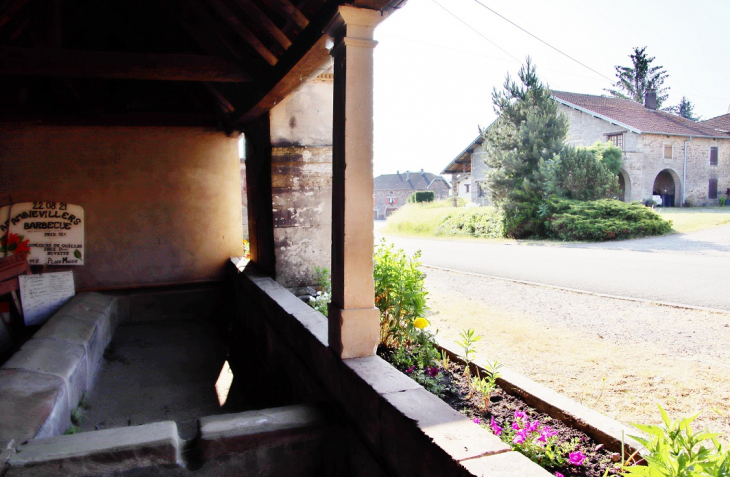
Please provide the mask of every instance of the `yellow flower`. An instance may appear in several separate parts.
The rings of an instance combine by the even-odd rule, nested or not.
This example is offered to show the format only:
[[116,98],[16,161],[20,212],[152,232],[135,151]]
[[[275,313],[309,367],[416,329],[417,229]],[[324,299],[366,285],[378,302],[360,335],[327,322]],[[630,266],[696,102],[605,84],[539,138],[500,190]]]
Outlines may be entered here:
[[424,318],[418,318],[414,320],[413,324],[416,328],[421,329],[422,329],[428,326],[428,321]]

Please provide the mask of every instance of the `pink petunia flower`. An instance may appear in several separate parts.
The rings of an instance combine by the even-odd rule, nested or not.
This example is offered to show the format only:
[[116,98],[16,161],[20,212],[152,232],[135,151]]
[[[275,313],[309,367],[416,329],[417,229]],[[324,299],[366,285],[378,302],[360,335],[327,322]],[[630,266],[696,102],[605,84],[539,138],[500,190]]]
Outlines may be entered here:
[[405,370],[406,373],[411,373],[415,369],[415,365],[412,366]]
[[555,475],[555,477],[564,477],[564,475],[562,473],[558,472],[556,472]]
[[521,411],[515,411],[514,415],[515,419],[522,419],[526,418],[526,413]]
[[538,422],[540,421],[531,421],[526,427],[529,432],[533,432],[537,431],[540,423]]
[[511,428],[515,430],[519,430],[520,429],[520,425],[519,425],[518,421],[513,421]]
[[492,416],[490,423],[490,426],[493,432],[496,436],[500,436],[502,432],[503,429],[497,423]]
[[512,441],[515,444],[522,444],[525,442],[526,438],[526,437],[523,433],[519,433],[519,431],[514,437]]
[[477,417],[473,419],[473,422],[476,424],[480,424],[480,419],[481,418]]
[[586,458],[586,456],[584,455],[579,451],[575,452],[573,452],[569,454],[569,463],[573,465],[580,466],[581,466]]

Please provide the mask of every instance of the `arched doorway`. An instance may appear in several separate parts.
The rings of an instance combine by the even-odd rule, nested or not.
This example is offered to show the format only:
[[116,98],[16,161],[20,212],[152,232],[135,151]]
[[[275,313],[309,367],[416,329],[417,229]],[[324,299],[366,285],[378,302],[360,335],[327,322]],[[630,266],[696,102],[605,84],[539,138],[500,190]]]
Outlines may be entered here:
[[664,169],[656,176],[652,190],[653,195],[660,195],[662,198],[662,206],[669,207],[681,206],[682,199],[681,194],[681,183],[679,177],[676,172],[671,169]]
[[618,177],[619,185],[619,200],[626,202],[631,202],[632,198],[632,193],[631,180],[629,175],[627,171],[622,168],[619,171]]

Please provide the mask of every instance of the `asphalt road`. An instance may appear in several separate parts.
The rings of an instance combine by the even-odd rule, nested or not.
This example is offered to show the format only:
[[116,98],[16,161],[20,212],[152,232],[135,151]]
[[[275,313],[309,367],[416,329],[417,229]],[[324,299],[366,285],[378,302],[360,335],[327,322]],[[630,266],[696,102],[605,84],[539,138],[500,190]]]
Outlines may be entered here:
[[[497,277],[521,280],[598,293],[730,311],[730,224],[693,233],[599,244],[565,244],[507,241],[503,242],[456,239],[427,239],[390,236],[385,237],[410,254],[421,249],[423,265],[445,268]],[[385,222],[375,222],[376,237],[382,236],[378,231]]]

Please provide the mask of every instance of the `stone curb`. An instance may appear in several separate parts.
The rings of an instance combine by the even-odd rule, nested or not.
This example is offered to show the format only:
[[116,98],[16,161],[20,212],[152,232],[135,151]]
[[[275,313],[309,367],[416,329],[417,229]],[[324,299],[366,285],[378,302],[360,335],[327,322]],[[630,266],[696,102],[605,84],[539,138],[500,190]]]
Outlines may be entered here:
[[[638,433],[617,421],[601,414],[556,392],[549,388],[503,366],[499,371],[501,376],[497,381],[498,385],[507,393],[521,399],[535,409],[563,422],[567,425],[583,432],[613,452],[620,452],[622,441],[627,456],[644,447],[628,435]],[[450,359],[464,365],[464,361],[456,351],[459,347],[454,343],[442,338],[437,338],[437,347],[449,354]],[[485,362],[478,358],[471,363],[472,372],[476,374],[477,370],[482,374],[488,373],[484,366]]]
[[105,475],[111,472],[117,472],[144,467],[166,465],[179,467],[182,463],[180,444],[176,424],[172,420],[143,425],[103,430],[31,440],[26,444],[20,445],[9,459],[10,468],[7,473],[8,477],[27,476]]

